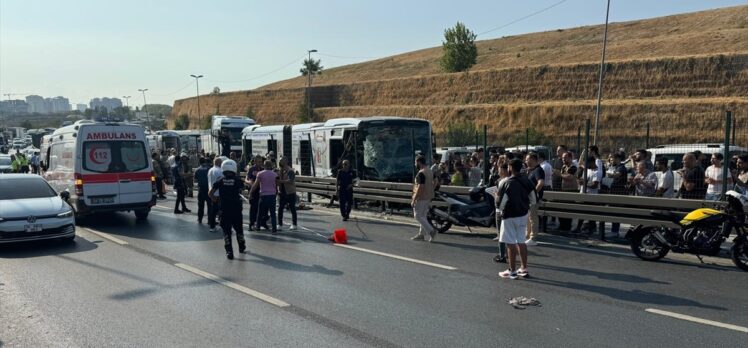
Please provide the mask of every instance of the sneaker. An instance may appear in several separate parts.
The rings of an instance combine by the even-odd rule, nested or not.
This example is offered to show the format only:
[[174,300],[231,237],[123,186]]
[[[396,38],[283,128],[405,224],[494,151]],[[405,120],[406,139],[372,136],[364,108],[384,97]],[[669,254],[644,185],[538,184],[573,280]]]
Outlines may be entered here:
[[209,230],[210,233],[215,233],[216,231],[215,227],[211,227]]
[[535,240],[531,239],[527,239],[525,242],[526,245],[529,246],[537,246],[538,244]]
[[514,280],[518,278],[518,274],[509,270],[505,270],[507,271],[500,272],[498,275],[502,278],[508,278]]
[[292,225],[294,224],[290,225],[289,230],[295,230],[297,229],[296,225]]
[[183,212],[187,213],[191,213],[192,211],[188,209],[183,209]]
[[501,257],[500,255],[496,255],[493,259],[494,262],[499,263],[507,263],[507,258],[505,257]]
[[413,237],[411,237],[411,240],[418,241],[420,241],[425,240],[424,236],[420,234],[418,235],[417,235]]
[[227,253],[226,251],[226,255],[227,259],[232,260],[234,259],[234,256],[232,251],[228,251]]
[[176,211],[175,209],[174,214],[183,214],[183,211],[177,210]]
[[240,245],[239,248],[239,252],[243,254],[246,252],[246,245]]
[[529,277],[529,272],[525,269],[523,269],[521,268],[517,270],[517,275],[520,277],[525,278]]

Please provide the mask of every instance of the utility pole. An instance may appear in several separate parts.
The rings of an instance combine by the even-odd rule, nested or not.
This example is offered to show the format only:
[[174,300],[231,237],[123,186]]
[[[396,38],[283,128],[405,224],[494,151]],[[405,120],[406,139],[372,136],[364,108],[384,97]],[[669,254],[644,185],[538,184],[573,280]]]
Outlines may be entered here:
[[146,114],[147,120],[147,127],[145,128],[150,128],[150,118],[146,108],[146,104],[147,105],[145,92],[148,91],[147,87],[146,89],[138,89],[138,91],[142,92],[144,102],[143,106],[143,110]]
[[307,71],[308,82],[307,91],[307,118],[308,122],[312,122],[311,98],[311,85],[312,81],[311,60],[311,53],[315,53],[317,52],[316,48],[311,50],[308,50]]
[[197,102],[198,124],[199,123],[198,128],[199,130],[202,126],[202,122],[200,110],[199,93],[199,78],[203,78],[203,75],[189,75],[194,78],[195,78],[196,82]]
[[593,144],[597,145],[598,130],[601,106],[602,90],[603,80],[605,68],[605,58],[607,43],[608,28],[609,14],[610,4],[610,0],[607,0],[606,14],[604,34],[603,46],[600,66],[598,88],[597,101],[597,105],[595,115],[594,135],[593,140]]

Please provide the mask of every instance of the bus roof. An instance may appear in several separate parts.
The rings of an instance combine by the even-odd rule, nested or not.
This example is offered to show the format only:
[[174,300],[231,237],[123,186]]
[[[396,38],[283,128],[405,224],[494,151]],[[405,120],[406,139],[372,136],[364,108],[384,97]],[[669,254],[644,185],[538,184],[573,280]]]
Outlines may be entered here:
[[326,127],[357,126],[363,123],[382,121],[395,121],[399,120],[404,121],[416,121],[429,122],[426,120],[415,118],[404,117],[394,116],[371,116],[369,117],[347,118],[339,118],[327,120],[322,126]]

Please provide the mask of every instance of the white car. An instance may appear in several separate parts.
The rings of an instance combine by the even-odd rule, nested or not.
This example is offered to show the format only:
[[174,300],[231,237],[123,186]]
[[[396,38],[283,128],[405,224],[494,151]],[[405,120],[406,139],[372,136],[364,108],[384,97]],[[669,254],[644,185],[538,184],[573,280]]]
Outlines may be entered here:
[[68,193],[63,191],[59,196],[43,178],[37,175],[19,174],[0,175],[0,244],[6,243],[60,238],[65,241],[73,241],[75,237],[75,231],[74,212],[65,199]]

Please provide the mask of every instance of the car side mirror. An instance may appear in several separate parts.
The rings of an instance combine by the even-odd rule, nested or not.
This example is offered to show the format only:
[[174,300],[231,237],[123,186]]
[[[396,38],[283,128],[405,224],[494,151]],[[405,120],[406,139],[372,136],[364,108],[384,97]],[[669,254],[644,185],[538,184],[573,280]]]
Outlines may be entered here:
[[59,195],[62,200],[66,202],[70,199],[70,193],[67,191],[61,191]]

